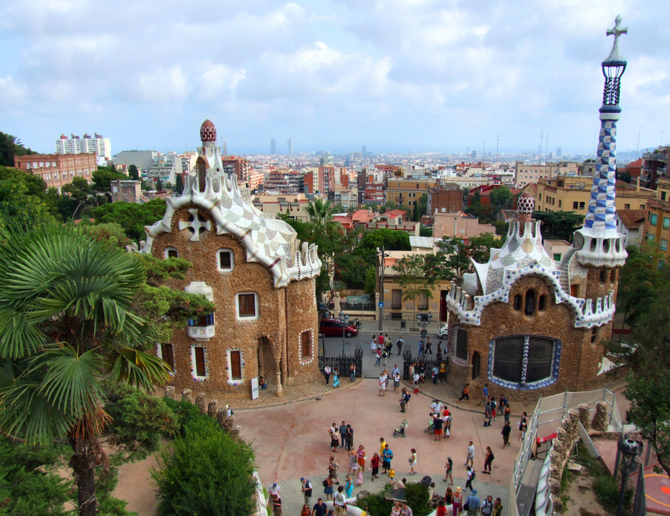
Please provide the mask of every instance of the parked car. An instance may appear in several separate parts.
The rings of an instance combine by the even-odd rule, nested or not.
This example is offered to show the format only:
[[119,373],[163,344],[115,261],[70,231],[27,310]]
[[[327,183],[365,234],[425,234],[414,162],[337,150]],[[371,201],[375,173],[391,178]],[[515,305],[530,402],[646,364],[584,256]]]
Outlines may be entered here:
[[344,337],[350,338],[358,334],[358,328],[350,325],[346,326],[344,322],[338,319],[330,318],[325,318],[320,320],[320,326],[319,333],[325,336],[342,336],[344,331]]
[[437,334],[438,338],[442,340],[448,338],[448,324],[446,324],[440,328]]

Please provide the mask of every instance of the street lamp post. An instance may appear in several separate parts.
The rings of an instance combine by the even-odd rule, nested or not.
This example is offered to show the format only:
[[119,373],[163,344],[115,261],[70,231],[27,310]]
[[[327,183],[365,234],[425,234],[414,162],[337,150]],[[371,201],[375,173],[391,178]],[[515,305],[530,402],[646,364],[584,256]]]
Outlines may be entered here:
[[[432,312],[431,314],[430,312],[426,314],[420,313],[416,315],[416,319],[418,326],[424,329],[429,325],[432,320]],[[420,338],[424,338],[422,334]]]
[[634,472],[639,466],[637,459],[641,454],[643,450],[643,443],[639,441],[635,441],[631,439],[621,439],[618,443],[617,447],[621,455],[621,470],[622,474],[621,481],[621,488],[620,492],[617,512],[617,516],[622,516],[624,498],[625,494],[627,479],[630,473]]
[[347,328],[350,317],[348,314],[344,314],[342,310],[340,310],[339,315],[340,319],[343,324],[342,329],[342,354],[344,357],[345,353],[345,336],[346,328]]

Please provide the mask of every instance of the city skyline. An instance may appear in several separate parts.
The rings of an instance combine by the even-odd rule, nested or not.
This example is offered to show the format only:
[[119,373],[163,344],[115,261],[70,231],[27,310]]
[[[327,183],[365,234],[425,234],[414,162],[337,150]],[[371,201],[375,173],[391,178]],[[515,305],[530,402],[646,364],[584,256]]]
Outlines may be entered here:
[[619,151],[635,151],[641,149],[667,143],[670,131],[663,126],[670,100],[663,87],[670,67],[662,52],[670,43],[670,35],[662,22],[663,3],[631,0],[578,4],[562,1],[491,5],[487,3],[310,1],[207,4],[208,17],[200,16],[205,4],[173,6],[144,1],[122,12],[114,2],[32,0],[27,2],[9,1],[0,6],[0,40],[7,56],[0,70],[0,108],[4,114],[1,130],[19,137],[28,146],[40,152],[52,152],[53,142],[62,133],[100,132],[110,139],[115,153],[124,149],[191,150],[197,146],[192,130],[209,117],[219,129],[219,146],[226,140],[229,154],[268,154],[268,140],[294,141],[294,154],[326,150],[336,153],[358,152],[364,144],[370,153],[396,152],[489,153],[536,152],[542,138],[543,153],[594,154],[597,113],[603,80],[599,66],[613,44],[604,34],[619,13],[630,33],[621,40],[621,52],[629,63],[622,91],[623,118],[619,131]]

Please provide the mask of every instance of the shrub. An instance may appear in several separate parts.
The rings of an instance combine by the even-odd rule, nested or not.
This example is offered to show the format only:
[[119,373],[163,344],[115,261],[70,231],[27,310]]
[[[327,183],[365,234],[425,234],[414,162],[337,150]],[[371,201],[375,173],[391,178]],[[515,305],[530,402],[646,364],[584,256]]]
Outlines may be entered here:
[[405,496],[407,501],[415,516],[426,516],[433,511],[429,504],[429,491],[427,486],[421,483],[409,483],[406,485]]
[[187,401],[177,401],[165,398],[165,403],[175,414],[180,436],[185,438],[189,435],[201,435],[218,432],[220,428],[218,421],[211,417],[201,414],[197,406]]
[[151,396],[139,389],[126,386],[122,389],[117,388],[109,393],[109,401],[106,406],[107,411],[113,419],[109,429],[118,444],[124,445],[128,450],[137,454],[141,457],[158,449],[161,437],[172,437],[178,430],[177,418],[162,398]]
[[177,438],[169,448],[162,448],[159,457],[159,465],[161,469],[152,471],[152,477],[158,485],[159,499],[159,515],[164,516],[200,515],[223,516],[244,516],[252,513],[254,508],[253,496],[255,491],[255,484],[252,480],[254,454],[250,446],[243,442],[234,439],[217,427],[213,432],[212,427],[199,423],[189,427],[184,438]]
[[371,516],[386,516],[391,513],[393,502],[385,499],[383,493],[388,489],[390,489],[390,484],[387,484],[382,492],[377,494],[371,494],[361,499],[357,506],[363,509]]

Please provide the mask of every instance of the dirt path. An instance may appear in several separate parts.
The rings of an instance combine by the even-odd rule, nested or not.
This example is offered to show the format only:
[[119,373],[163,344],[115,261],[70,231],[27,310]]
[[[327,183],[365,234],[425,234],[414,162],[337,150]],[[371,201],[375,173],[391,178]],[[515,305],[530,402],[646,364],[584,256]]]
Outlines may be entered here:
[[157,467],[157,461],[153,455],[144,460],[133,463],[126,463],[119,468],[119,482],[114,492],[114,496],[120,499],[128,501],[127,510],[137,512],[139,516],[155,516],[157,513],[158,501],[156,495],[156,488],[150,476],[150,470]]

